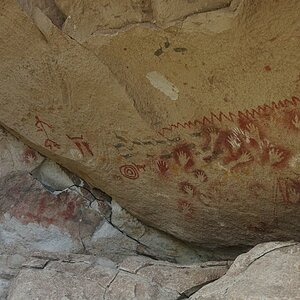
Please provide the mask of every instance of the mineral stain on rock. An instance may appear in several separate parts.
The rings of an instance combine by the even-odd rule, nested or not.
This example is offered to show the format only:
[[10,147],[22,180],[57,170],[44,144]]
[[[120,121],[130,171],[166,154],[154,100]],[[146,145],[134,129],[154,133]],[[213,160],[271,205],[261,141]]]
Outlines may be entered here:
[[152,85],[154,87],[160,91],[172,100],[177,100],[178,98],[179,91],[175,85],[168,80],[163,75],[156,71],[155,71],[148,73],[146,76]]

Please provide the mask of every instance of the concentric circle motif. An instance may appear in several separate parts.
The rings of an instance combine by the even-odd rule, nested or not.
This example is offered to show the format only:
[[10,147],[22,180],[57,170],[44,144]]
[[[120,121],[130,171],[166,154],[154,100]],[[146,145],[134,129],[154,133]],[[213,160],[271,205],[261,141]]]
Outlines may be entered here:
[[125,177],[129,179],[134,180],[139,178],[139,172],[137,168],[135,166],[131,165],[124,165],[120,167],[120,173]]

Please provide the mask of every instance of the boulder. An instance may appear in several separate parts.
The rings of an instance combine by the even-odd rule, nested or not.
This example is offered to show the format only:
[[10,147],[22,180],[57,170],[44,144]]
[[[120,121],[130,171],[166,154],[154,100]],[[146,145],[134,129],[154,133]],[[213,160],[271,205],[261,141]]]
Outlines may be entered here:
[[[74,14],[73,34],[67,29],[68,20],[60,30],[37,6],[29,17],[14,0],[2,0],[0,6],[0,105],[0,123],[31,147],[60,164],[111,196],[121,206],[144,223],[171,234],[180,239],[208,247],[248,245],[274,240],[300,240],[300,158],[299,154],[300,104],[299,0],[244,0],[214,11],[203,12],[197,5],[202,1],[190,1],[191,10],[171,12],[181,8],[182,1],[177,1],[178,9],[169,2],[153,1],[164,26],[148,21],[148,2],[133,1],[137,6],[129,7],[118,23],[105,25],[108,19],[124,11],[127,1],[114,1],[112,6],[103,11],[95,3],[90,7],[82,1],[56,1],[57,6],[66,16]],[[90,13],[94,9],[101,23]],[[84,30],[86,24],[92,24],[92,29]]]
[[239,256],[234,262],[226,274],[220,279],[212,283],[205,286],[192,296],[190,300],[243,299],[298,299],[300,294],[300,244],[292,242],[271,242],[256,246],[247,253]]

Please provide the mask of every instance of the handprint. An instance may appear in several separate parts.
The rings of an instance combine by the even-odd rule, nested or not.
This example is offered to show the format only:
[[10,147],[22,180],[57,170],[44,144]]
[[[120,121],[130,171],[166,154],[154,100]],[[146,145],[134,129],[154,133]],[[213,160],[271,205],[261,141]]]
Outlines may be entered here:
[[29,151],[31,150],[25,150],[23,154],[23,158],[24,162],[28,163],[29,164],[33,163],[37,158],[37,157],[34,151],[33,150]]
[[245,163],[250,161],[254,158],[252,156],[249,152],[245,152],[243,153],[242,153],[238,160],[238,163]]
[[288,198],[289,202],[294,203],[298,203],[300,199],[300,195],[294,187],[290,187],[289,189],[288,187]]
[[190,159],[189,155],[185,152],[183,151],[179,151],[178,154],[178,158],[180,165],[184,167],[188,163]]
[[160,172],[160,173],[164,175],[169,169],[169,167],[166,161],[162,160],[158,160],[160,161],[157,161],[157,166]]
[[192,187],[191,186],[188,186],[184,187],[185,194],[186,193],[190,195],[193,195],[194,191]]
[[269,149],[275,146],[272,144],[271,143],[269,140],[265,139],[261,140],[259,143],[259,147],[262,151],[265,150]]
[[238,139],[241,143],[244,142],[245,142],[249,144],[250,142],[250,137],[249,132],[243,130],[238,127],[237,127],[232,130],[233,136],[235,136],[237,140]]
[[258,128],[252,123],[249,123],[246,127],[247,131],[250,133],[257,133],[258,132]]
[[300,175],[300,155],[299,153],[289,159],[289,166],[295,171],[292,171],[296,174]]
[[284,159],[284,155],[282,151],[281,151],[277,149],[273,148],[269,150],[269,159],[270,165],[273,165],[279,163]]
[[242,153],[240,157],[235,161],[230,162],[230,163],[226,166],[230,168],[230,170],[236,167],[237,165],[249,162],[252,160],[253,160],[253,158],[251,154],[252,153],[247,152],[243,152],[245,153]]
[[236,150],[240,148],[242,143],[240,139],[234,134],[230,135],[227,139],[228,143],[231,145],[232,149]]
[[298,115],[296,115],[292,121],[292,125],[293,124],[295,128],[300,129],[300,119]]
[[182,190],[184,193],[189,195],[192,196],[195,194],[195,189],[191,184],[187,183],[182,183]]
[[277,126],[277,118],[276,120],[275,116],[272,116],[269,121],[269,124],[270,128],[273,128]]
[[194,212],[194,207],[193,209],[192,203],[186,200],[179,200],[178,203],[178,209],[184,216],[188,217],[192,217]]
[[246,130],[250,133],[250,135],[254,140],[258,141],[260,140],[260,136],[259,129],[253,124],[251,123],[246,126]]
[[208,180],[208,177],[204,171],[198,169],[193,171],[194,176],[200,180],[200,181],[205,182]]

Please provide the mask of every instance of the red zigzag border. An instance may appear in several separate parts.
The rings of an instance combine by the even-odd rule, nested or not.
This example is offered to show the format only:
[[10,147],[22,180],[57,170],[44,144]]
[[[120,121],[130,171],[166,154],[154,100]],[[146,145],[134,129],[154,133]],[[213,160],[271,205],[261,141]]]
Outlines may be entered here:
[[179,122],[176,124],[172,124],[159,130],[157,133],[164,137],[167,132],[171,132],[174,130],[181,128],[192,128],[201,125],[206,125],[215,124],[216,121],[221,123],[225,120],[231,122],[235,122],[235,120],[241,118],[245,118],[251,120],[255,119],[262,116],[268,112],[282,109],[291,106],[296,106],[300,103],[300,99],[294,95],[291,100],[287,99],[281,100],[277,102],[272,102],[271,104],[267,104],[261,105],[253,109],[248,109],[244,111],[239,111],[236,113],[229,112],[227,113],[219,112],[218,116],[214,113],[210,113],[210,117],[204,116],[201,120],[197,119],[193,121],[189,121],[184,123],[183,124]]

